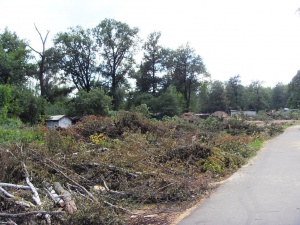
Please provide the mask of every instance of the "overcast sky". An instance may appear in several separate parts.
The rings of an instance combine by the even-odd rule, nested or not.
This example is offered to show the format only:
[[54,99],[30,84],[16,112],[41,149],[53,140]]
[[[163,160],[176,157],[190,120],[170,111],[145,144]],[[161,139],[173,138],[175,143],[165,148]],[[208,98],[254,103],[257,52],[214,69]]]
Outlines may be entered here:
[[213,80],[227,81],[231,77],[240,74],[243,85],[247,85],[253,81],[262,81],[264,86],[275,86],[279,81],[287,85],[300,69],[300,15],[295,14],[300,5],[300,0],[157,0],[16,0],[0,0],[0,33],[7,27],[11,31],[16,32],[19,37],[28,40],[34,48],[39,49],[41,45],[38,35],[34,27],[34,23],[43,34],[50,29],[50,39],[47,43],[51,44],[53,36],[60,31],[67,31],[67,28],[79,25],[85,28],[93,28],[106,18],[112,18],[126,23],[133,27],[138,27],[140,31],[140,37],[144,39],[153,31],[162,31],[161,45],[175,49],[188,42],[202,58]]

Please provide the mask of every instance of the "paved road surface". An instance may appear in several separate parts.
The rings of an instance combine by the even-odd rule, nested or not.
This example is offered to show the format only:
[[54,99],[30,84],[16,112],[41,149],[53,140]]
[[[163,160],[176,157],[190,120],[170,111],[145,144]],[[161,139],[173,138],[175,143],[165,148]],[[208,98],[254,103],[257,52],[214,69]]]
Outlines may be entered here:
[[258,154],[248,165],[242,168],[232,176],[195,210],[188,216],[181,221],[178,225],[277,225],[300,225],[300,130],[300,126],[298,125],[289,128],[281,135],[267,142],[264,147]]

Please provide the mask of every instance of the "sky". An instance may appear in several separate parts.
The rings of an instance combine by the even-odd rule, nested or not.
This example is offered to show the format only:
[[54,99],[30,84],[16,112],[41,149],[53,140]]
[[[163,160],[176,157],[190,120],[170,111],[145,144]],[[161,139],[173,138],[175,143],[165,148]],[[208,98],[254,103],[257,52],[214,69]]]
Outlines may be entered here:
[[6,26],[10,31],[15,32],[22,39],[27,39],[36,50],[41,50],[42,45],[34,26],[34,23],[44,36],[49,29],[49,39],[47,43],[51,46],[53,37],[59,32],[65,32],[70,27],[81,26],[85,28],[92,28],[96,26],[105,18],[111,18],[126,23],[131,27],[136,27],[140,29],[139,35],[144,41],[151,32],[160,31],[162,35],[160,45],[174,49],[188,43],[202,58],[213,80],[226,81],[239,74],[243,85],[248,85],[253,81],[261,81],[264,87],[273,87],[278,83],[288,84],[300,69],[300,13],[295,13],[300,6],[300,0],[169,0],[42,0],[0,0],[0,34]]

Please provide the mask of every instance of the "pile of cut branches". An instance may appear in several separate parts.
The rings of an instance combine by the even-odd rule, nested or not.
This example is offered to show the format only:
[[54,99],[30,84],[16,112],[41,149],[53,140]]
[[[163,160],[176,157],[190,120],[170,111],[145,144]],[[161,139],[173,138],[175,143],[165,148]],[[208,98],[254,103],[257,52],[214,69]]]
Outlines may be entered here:
[[181,206],[188,206],[211,189],[211,182],[233,172],[254,155],[257,150],[251,143],[261,141],[266,137],[266,132],[273,135],[283,130],[268,127],[260,128],[243,121],[232,120],[220,121],[214,118],[190,122],[175,117],[164,121],[158,121],[149,119],[136,112],[120,112],[115,118],[106,118],[99,116],[88,116],[74,126],[67,129],[58,129],[50,130],[42,125],[35,129],[37,140],[9,141],[0,145],[0,161],[1,165],[0,178],[0,222],[5,224],[168,224],[168,216],[182,210]]

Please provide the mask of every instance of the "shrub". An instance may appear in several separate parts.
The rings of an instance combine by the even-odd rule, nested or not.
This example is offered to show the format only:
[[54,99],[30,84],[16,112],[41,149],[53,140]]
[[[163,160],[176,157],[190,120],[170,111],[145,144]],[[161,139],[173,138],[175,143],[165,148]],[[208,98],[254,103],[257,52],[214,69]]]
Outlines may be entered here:
[[109,96],[105,95],[104,91],[99,89],[93,89],[88,93],[84,91],[79,91],[73,99],[68,103],[67,108],[68,106],[67,114],[71,116],[77,116],[96,115],[100,115],[104,116],[108,115],[110,107],[111,107],[111,99]]

